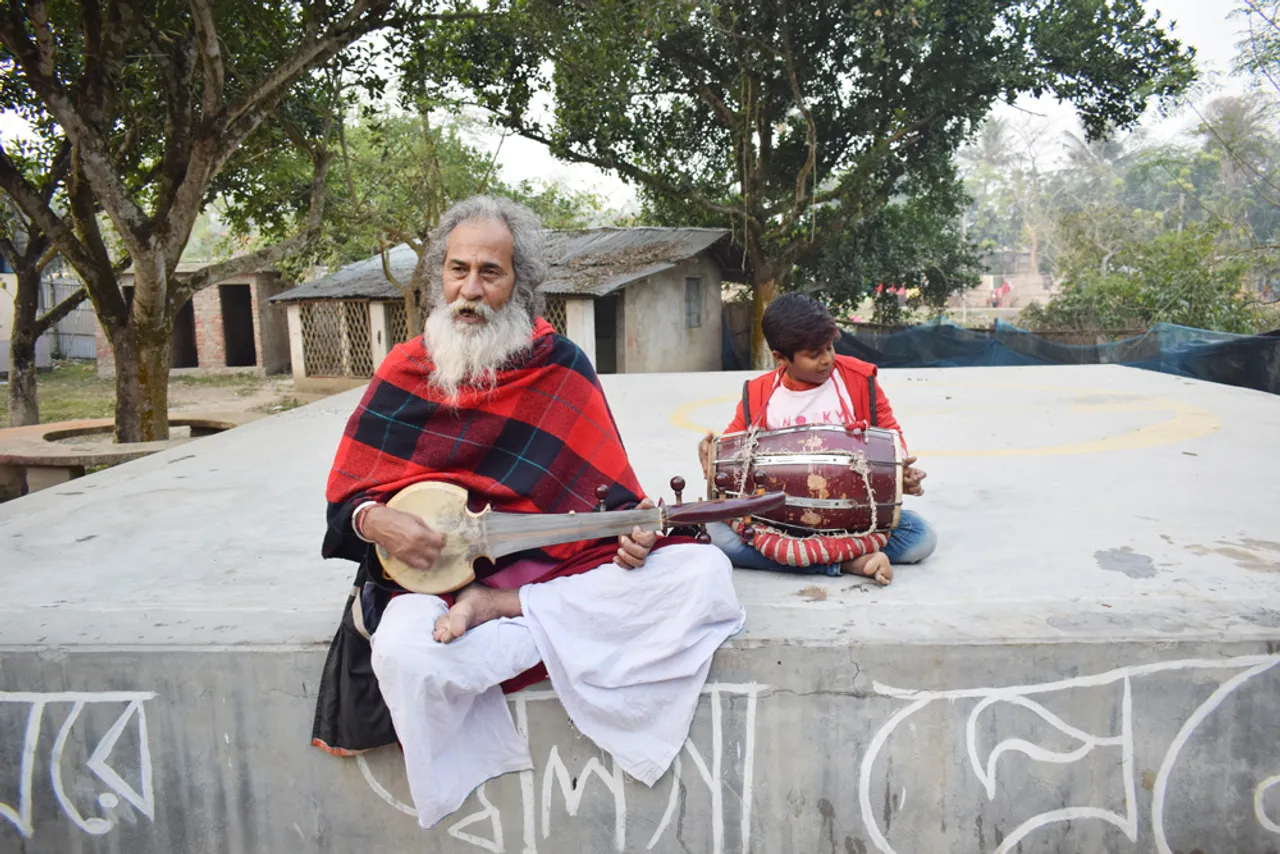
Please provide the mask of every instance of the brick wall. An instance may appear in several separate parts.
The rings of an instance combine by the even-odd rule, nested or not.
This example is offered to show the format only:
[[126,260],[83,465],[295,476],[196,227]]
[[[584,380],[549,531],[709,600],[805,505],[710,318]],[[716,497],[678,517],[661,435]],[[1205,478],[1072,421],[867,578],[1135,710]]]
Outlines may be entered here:
[[[247,288],[249,293],[256,363],[255,368],[241,367],[235,369],[279,372],[288,370],[288,335],[283,308],[268,304],[266,300],[282,289],[278,274],[265,272],[236,278],[203,289],[195,294],[192,300],[195,345],[199,369],[215,369],[226,368],[226,339],[223,320],[221,284]],[[99,323],[96,330],[96,344],[99,376],[113,375],[115,370],[113,353]],[[131,277],[126,274],[122,283],[126,287],[131,286]],[[177,322],[184,322],[181,314]],[[184,334],[179,330],[176,335]]]
[[225,350],[223,336],[220,290],[219,285],[213,285],[196,293],[192,300],[194,312],[195,334],[199,367],[216,367],[225,366]]

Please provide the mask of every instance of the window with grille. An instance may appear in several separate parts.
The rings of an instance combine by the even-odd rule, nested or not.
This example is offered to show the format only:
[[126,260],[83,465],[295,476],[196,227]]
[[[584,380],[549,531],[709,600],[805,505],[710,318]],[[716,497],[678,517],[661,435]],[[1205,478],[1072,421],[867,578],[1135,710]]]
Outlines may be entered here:
[[697,328],[701,326],[702,312],[702,283],[700,277],[686,277],[685,285],[686,328]]
[[386,323],[385,333],[389,348],[408,340],[407,315],[403,302],[388,302],[384,303]]
[[301,314],[305,372],[308,377],[371,377],[373,373],[368,303],[360,301],[315,301],[302,303]]
[[567,335],[567,315],[566,300],[561,297],[546,297],[544,315],[546,319],[560,335]]

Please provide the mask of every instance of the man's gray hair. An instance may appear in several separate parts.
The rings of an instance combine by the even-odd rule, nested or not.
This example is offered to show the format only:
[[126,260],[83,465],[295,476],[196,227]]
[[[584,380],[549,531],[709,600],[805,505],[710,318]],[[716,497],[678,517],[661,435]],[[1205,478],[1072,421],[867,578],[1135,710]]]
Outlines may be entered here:
[[532,210],[509,199],[484,195],[477,195],[456,203],[443,214],[438,225],[430,235],[428,254],[424,260],[430,284],[427,304],[434,305],[443,300],[443,269],[449,236],[456,227],[467,223],[500,222],[507,228],[512,237],[512,261],[515,279],[512,301],[532,318],[542,315],[544,300],[538,289],[549,273],[549,265],[546,259],[541,220]]

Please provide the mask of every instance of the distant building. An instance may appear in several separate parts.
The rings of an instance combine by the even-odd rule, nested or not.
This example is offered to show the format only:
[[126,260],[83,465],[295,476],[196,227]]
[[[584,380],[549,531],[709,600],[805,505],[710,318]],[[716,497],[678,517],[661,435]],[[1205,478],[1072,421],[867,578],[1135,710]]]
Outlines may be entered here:
[[[742,277],[733,261],[728,230],[696,228],[600,228],[576,231],[549,231],[546,235],[552,269],[541,289],[546,298],[545,318],[560,332],[582,348],[600,373],[678,372],[721,369],[722,341],[721,283],[727,275]],[[273,297],[270,302],[287,305],[294,384],[306,391],[355,385],[368,379],[391,348],[420,331],[407,329],[402,294],[385,276],[380,256],[375,256]],[[410,280],[418,256],[404,244],[388,253],[391,272],[400,281]]]
[[[10,344],[14,321],[15,301],[17,294],[17,275],[9,267],[4,258],[0,256],[0,377],[8,377]],[[50,331],[41,336],[36,342],[35,355],[37,369],[44,370],[52,367],[54,355],[76,357],[82,355],[73,348],[70,352],[63,345],[74,338],[64,333],[76,326],[77,322],[83,322],[84,311],[77,309]],[[79,283],[75,279],[63,276],[60,263],[54,262],[43,273],[37,314],[42,315],[58,302],[78,289]],[[91,319],[93,313],[90,307],[88,314]]]
[[[230,278],[201,289],[180,310],[175,320],[172,336],[172,368],[233,369],[251,369],[263,374],[281,374],[289,371],[289,349],[286,319],[280,307],[271,305],[268,299],[285,288],[277,271],[267,269]],[[97,325],[96,333],[98,368],[99,375],[113,375],[115,370],[113,351],[101,326]],[[181,263],[175,277],[181,280],[204,268],[204,263]],[[134,273],[127,271],[119,277],[126,300],[132,301]]]

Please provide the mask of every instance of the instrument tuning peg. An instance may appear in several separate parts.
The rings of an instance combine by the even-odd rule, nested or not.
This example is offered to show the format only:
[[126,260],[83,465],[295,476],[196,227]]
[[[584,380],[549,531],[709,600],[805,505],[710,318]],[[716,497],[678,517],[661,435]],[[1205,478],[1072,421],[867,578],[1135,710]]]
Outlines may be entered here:
[[744,526],[741,535],[742,539],[749,544],[754,540],[756,533],[754,526],[748,524]]
[[606,501],[610,488],[606,485],[601,485],[596,488],[595,493],[597,498],[598,504],[597,510],[602,512],[605,511],[607,506]]
[[706,531],[705,526],[700,526],[699,532],[695,538],[698,543],[707,545],[712,543],[712,539],[708,532]]
[[729,488],[731,483],[731,477],[728,472],[720,471],[715,474],[714,479],[714,484],[718,492],[722,494],[726,492]]
[[676,506],[682,505],[682,494],[686,484],[685,479],[678,475],[670,479],[670,486],[675,495],[676,502]]

